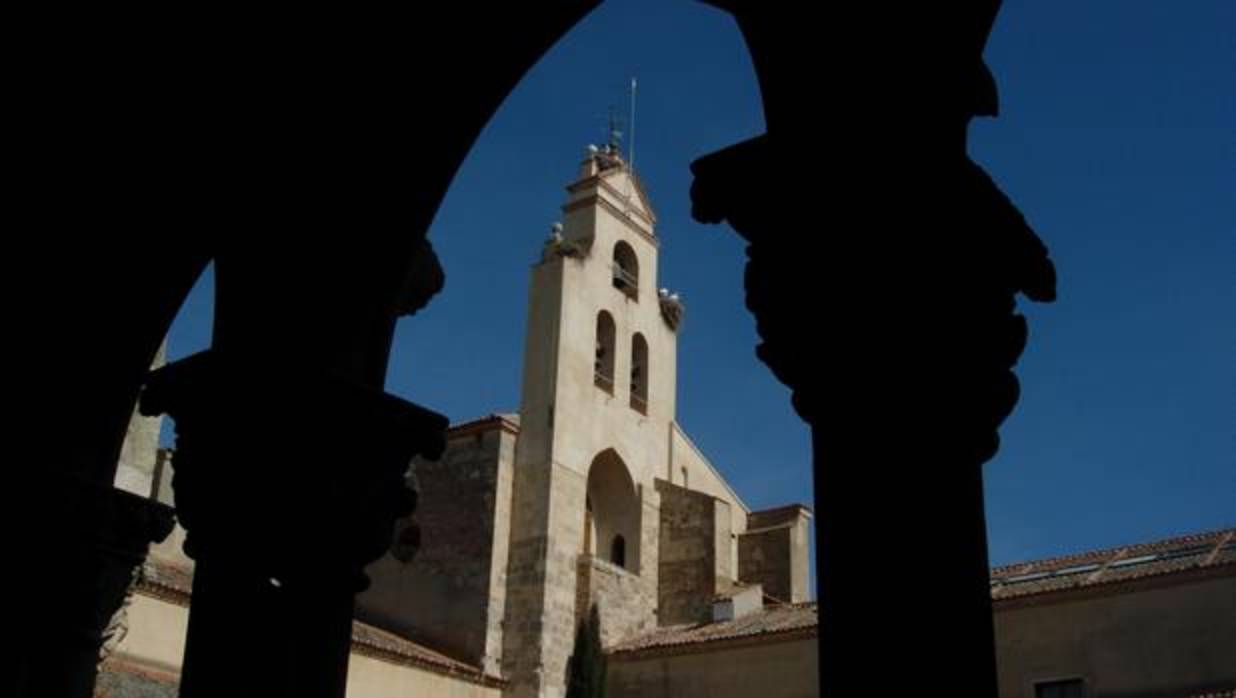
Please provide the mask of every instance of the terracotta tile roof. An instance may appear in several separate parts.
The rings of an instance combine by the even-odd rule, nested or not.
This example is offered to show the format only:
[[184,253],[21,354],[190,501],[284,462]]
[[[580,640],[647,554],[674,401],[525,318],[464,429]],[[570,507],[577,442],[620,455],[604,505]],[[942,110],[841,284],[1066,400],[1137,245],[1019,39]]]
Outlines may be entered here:
[[1189,535],[1164,540],[998,567],[992,570],[991,589],[994,602],[1053,592],[1093,587],[1201,569],[1217,568],[1236,563],[1236,528]]
[[486,674],[481,668],[453,659],[419,644],[410,641],[391,633],[354,620],[352,631],[352,640],[353,652],[422,667],[489,686],[503,686],[506,682],[498,677]]
[[[499,677],[487,674],[479,667],[459,661],[394,634],[354,620],[352,631],[352,648],[354,652],[393,662],[415,666],[489,686],[503,686],[506,682]],[[183,566],[152,555],[146,560],[139,574],[136,586],[138,592],[174,603],[187,606],[192,592],[192,570]]]
[[669,626],[658,628],[648,633],[622,642],[609,649],[610,653],[616,655],[674,648],[730,640],[750,638],[768,638],[800,635],[806,637],[814,636],[818,625],[818,612],[816,603],[800,603],[766,607],[761,610],[729,621]]
[[808,519],[814,516],[811,508],[801,503],[792,503],[782,506],[749,512],[748,519],[747,531],[752,532],[756,529],[778,527],[796,523],[799,516],[804,514]]
[[122,698],[130,696],[147,696],[154,698],[161,696],[175,697],[179,679],[176,674],[133,663],[111,656],[102,662],[99,668],[95,689],[93,694],[94,698]]
[[[992,601],[1007,600],[1052,592],[1093,587],[1195,570],[1230,566],[1236,574],[1236,528],[1157,541],[1005,566],[992,569]],[[664,651],[723,640],[769,637],[790,634],[814,634],[818,621],[816,603],[765,606],[762,611],[730,621],[663,627],[616,645],[608,651],[616,655]],[[1220,691],[1191,698],[1236,698],[1233,691]]]
[[518,433],[520,426],[520,415],[516,413],[492,413],[487,415],[452,425],[447,430],[448,437],[454,437],[501,428],[511,433]]
[[[996,602],[1076,589],[1088,588],[1196,570],[1231,566],[1236,573],[1236,529],[1227,529],[1132,545],[998,567],[991,573],[992,599]],[[766,605],[761,611],[729,621],[663,627],[615,645],[608,651],[618,655],[668,650],[707,643],[750,638],[782,639],[788,636],[814,636],[819,621],[816,603]],[[353,649],[491,685],[502,685],[502,679],[484,673],[479,667],[460,662],[398,636],[361,623],[353,623]],[[137,583],[139,591],[187,606],[192,584],[192,571],[152,556],[144,564]],[[1236,698],[1236,689],[1202,694],[1191,698]],[[480,422],[510,417],[493,415]]]

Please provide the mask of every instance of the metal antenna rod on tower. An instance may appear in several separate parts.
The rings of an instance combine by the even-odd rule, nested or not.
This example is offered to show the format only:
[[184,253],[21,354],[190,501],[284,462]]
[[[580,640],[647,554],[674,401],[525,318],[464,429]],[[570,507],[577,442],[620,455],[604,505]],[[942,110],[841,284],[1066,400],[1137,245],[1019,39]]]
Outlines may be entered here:
[[636,90],[637,85],[635,76],[631,78],[630,96],[631,104],[630,110],[629,129],[630,131],[628,149],[629,147],[628,161],[630,170],[634,172],[634,167],[635,159],[634,155],[635,135],[635,112]]

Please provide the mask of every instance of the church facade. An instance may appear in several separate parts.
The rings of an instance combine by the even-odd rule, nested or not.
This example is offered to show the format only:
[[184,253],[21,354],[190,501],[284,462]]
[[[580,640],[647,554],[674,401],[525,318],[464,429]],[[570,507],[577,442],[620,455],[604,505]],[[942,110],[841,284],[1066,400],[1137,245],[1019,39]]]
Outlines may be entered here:
[[[819,695],[818,616],[808,588],[808,509],[799,503],[753,512],[675,421],[676,347],[684,307],[658,284],[656,217],[642,185],[613,147],[588,150],[556,224],[531,271],[522,393],[518,413],[495,414],[452,426],[442,458],[415,462],[409,474],[421,496],[415,515],[400,523],[391,550],[366,570],[373,584],[357,597],[347,693],[351,698],[563,698],[576,629],[595,605],[608,661],[608,697],[807,698]],[[991,583],[1001,697],[1054,698],[1081,696],[1236,696],[1236,531],[1225,530],[994,569]],[[191,591],[192,563],[181,551],[181,529],[151,550],[105,648],[98,697],[176,696]],[[134,417],[117,472],[115,486],[169,503],[172,457],[157,448],[158,420]],[[237,652],[256,651],[281,638],[253,638],[237,627]],[[898,640],[889,638],[889,667],[897,668]],[[915,570],[898,569],[912,595]]]
[[808,600],[808,508],[797,505],[753,513],[685,433],[675,420],[676,345],[683,309],[676,296],[658,288],[656,218],[642,184],[613,147],[591,148],[568,192],[562,215],[532,270],[521,403],[518,414],[497,414],[452,428],[446,453],[438,462],[418,462],[413,469],[422,498],[415,518],[423,545],[414,557],[401,555],[399,546],[368,569],[374,585],[358,597],[357,617],[478,666],[508,681],[507,696],[562,696],[576,628],[594,604],[600,613],[602,643],[612,646],[663,626],[712,621],[715,601],[748,593],[790,605]]
[[[675,421],[677,337],[684,310],[679,298],[658,287],[656,217],[643,185],[613,146],[589,148],[555,225],[531,271],[521,402],[518,413],[494,414],[451,427],[446,451],[438,461],[417,460],[408,473],[420,495],[416,513],[399,527],[391,550],[365,570],[373,583],[357,597],[348,693],[353,696],[563,697],[576,628],[594,606],[600,611],[602,644],[615,648],[666,628],[731,620],[772,605],[796,610],[799,626],[790,638],[789,662],[767,666],[800,675],[802,690],[816,691],[814,604],[808,604],[808,508],[797,504],[752,512]],[[174,695],[192,578],[192,563],[180,550],[181,530],[153,549],[128,606],[127,634],[115,643],[100,679],[101,695]],[[170,503],[170,454],[157,451],[158,420],[135,416],[116,484]]]

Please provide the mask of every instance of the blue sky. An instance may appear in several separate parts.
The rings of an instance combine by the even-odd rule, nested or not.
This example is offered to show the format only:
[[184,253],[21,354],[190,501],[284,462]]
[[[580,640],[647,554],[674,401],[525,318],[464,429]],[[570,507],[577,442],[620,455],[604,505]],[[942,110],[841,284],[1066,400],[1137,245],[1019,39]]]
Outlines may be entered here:
[[[1022,2],[1007,0],[986,52],[1001,87],[1002,117],[973,125],[970,151],[1008,192],[1050,247],[1060,275],[1059,302],[1045,306],[1023,305],[1031,323],[1031,343],[1020,364],[1023,399],[1002,429],[1003,449],[985,468],[992,563],[1001,564],[1236,524],[1236,41],[1236,5],[1229,2]],[[458,420],[518,408],[528,276],[587,143],[603,141],[609,105],[626,110],[630,76],[639,77],[635,162],[659,215],[662,285],[681,292],[688,308],[679,343],[679,421],[753,508],[811,499],[810,447],[806,429],[789,408],[788,394],[754,358],[754,323],[742,305],[743,244],[728,228],[695,224],[689,217],[690,160],[763,131],[757,84],[736,27],[726,14],[688,0],[611,0],[583,21],[529,73],[483,132],[444,202],[430,234],[448,274],[447,289],[425,311],[399,324],[387,388]],[[211,279],[200,282],[176,321],[169,341],[172,358],[206,347],[209,340]]]

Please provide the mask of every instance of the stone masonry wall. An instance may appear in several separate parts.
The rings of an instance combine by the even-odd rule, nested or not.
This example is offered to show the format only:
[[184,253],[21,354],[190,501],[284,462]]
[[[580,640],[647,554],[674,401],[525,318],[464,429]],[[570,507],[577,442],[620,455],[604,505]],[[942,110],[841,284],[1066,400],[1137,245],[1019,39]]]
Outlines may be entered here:
[[815,698],[819,697],[817,643],[815,637],[785,641],[765,641],[685,648],[677,652],[611,655],[608,666],[606,698],[678,698],[691,697],[722,698]]
[[643,593],[651,600],[654,617],[658,612],[658,592],[660,580],[660,554],[659,549],[660,523],[659,495],[654,488],[646,488],[640,485],[641,513],[641,555],[639,577],[644,586]]
[[576,611],[576,561],[582,546],[586,480],[573,470],[555,463],[549,466],[522,465],[516,470],[512,513],[510,554],[508,559],[506,613],[502,673],[510,682],[506,694],[511,698],[561,698],[565,693],[566,664],[573,648]]
[[489,603],[484,660],[481,665],[484,670],[494,675],[501,675],[501,662],[504,645],[505,612],[507,591],[507,564],[509,556],[513,499],[514,455],[517,436],[504,434],[500,440],[498,459],[499,468],[495,482],[495,499],[493,511],[493,537],[489,589]]
[[517,462],[513,492],[511,535],[507,568],[507,590],[502,667],[502,675],[511,682],[508,692],[509,696],[536,696],[540,680],[540,654],[539,639],[543,623],[545,560],[548,538],[547,534],[549,474],[548,468],[531,467]]
[[580,555],[578,562],[576,608],[576,625],[586,619],[592,604],[597,604],[601,624],[600,633],[602,645],[607,647],[656,626],[655,599],[639,576],[610,563],[590,555]]
[[576,560],[582,546],[585,501],[586,497],[586,479],[573,470],[555,463],[551,494],[550,537],[546,566],[546,601],[542,659],[545,678],[541,695],[547,698],[558,698],[564,695],[567,663],[574,646],[575,618]]
[[718,578],[732,570],[728,504],[707,494],[696,492],[659,480],[655,483],[660,496],[658,618],[659,625],[711,621],[712,601],[718,590]]
[[[370,589],[357,596],[356,616],[363,621],[430,646],[456,658],[494,670],[499,662],[489,637],[491,627],[500,622],[502,595],[492,595],[495,535],[504,532],[495,519],[500,497],[509,497],[503,479],[509,480],[510,461],[501,462],[504,441],[509,459],[513,436],[495,428],[452,437],[442,458],[436,462],[416,460],[415,477],[421,493],[415,518],[421,528],[421,547],[410,564],[399,561],[389,552],[366,570],[373,582]],[[498,564],[505,562],[505,541],[501,541],[503,557]],[[497,619],[491,604],[498,602]]]
[[746,533],[739,536],[739,580],[746,583],[759,583],[763,585],[765,594],[780,601],[790,601],[791,591],[790,527],[782,527],[751,533]]
[[767,595],[783,602],[805,602],[810,596],[809,583],[808,514],[806,509],[795,505],[770,510],[751,513],[748,519],[748,531],[738,536],[738,579],[743,582],[762,584]]

